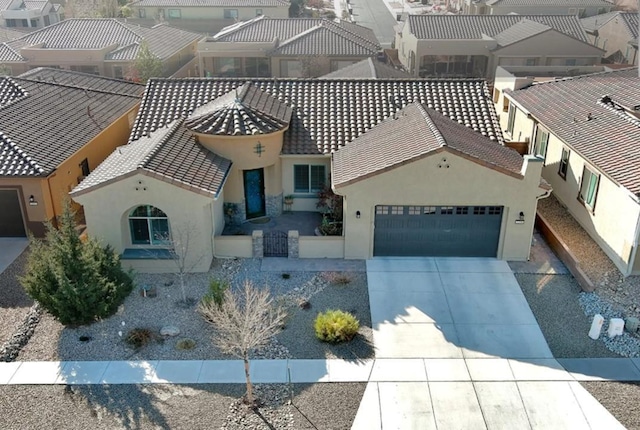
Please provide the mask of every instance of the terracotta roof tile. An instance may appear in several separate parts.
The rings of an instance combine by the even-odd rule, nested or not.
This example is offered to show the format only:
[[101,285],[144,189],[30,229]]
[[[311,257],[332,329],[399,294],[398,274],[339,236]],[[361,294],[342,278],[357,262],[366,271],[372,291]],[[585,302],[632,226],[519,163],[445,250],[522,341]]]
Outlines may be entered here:
[[[328,154],[345,145],[391,116],[398,110],[413,102],[418,102],[443,114],[463,125],[498,142],[502,142],[502,136],[485,80],[478,79],[407,79],[403,80],[339,79],[276,79],[254,78],[249,81],[261,90],[293,110],[288,131],[284,135],[283,154]],[[153,79],[148,82],[138,115],[129,141],[133,141],[177,119],[189,117],[198,108],[246,83],[247,79],[217,78],[200,78],[196,79]]]
[[[125,87],[132,90],[128,93],[112,93],[107,90],[97,89],[104,86],[108,79],[77,73],[78,80],[86,84],[94,78],[96,83],[94,87],[82,86],[59,82],[55,83],[48,80],[40,80],[37,73],[29,75],[11,78],[0,78],[0,88],[9,85],[5,82],[10,80],[19,85],[23,92],[12,101],[0,107],[0,176],[32,176],[47,175],[53,171],[65,160],[101,132],[115,120],[123,115],[138,104],[141,86],[129,84],[118,87],[121,92]],[[68,77],[68,71],[60,74]]]
[[231,166],[230,161],[211,152],[198,143],[192,133],[183,126],[183,120],[178,120],[158,130],[127,145],[120,147],[115,151],[72,191],[71,195],[80,195],[135,173],[140,173],[158,178],[173,183],[178,183],[186,188],[206,195],[217,196],[223,186]]
[[289,124],[291,117],[291,109],[250,83],[247,83],[196,109],[185,122],[186,127],[195,132],[209,134],[234,136],[243,135],[267,134],[286,128]]
[[393,117],[379,124],[333,154],[332,175],[334,185],[343,186],[418,159],[444,148],[448,148],[493,166],[500,170],[513,174],[520,175],[523,159],[517,152],[490,140],[435,111],[417,103],[412,103],[400,111]]
[[588,42],[585,32],[577,16],[567,15],[513,15],[408,15],[407,23],[410,27],[410,31],[419,39],[482,39],[486,36],[494,37],[525,19],[546,25],[558,31],[584,42]]
[[553,134],[607,175],[636,195],[640,195],[640,119],[624,110],[640,112],[640,79],[637,68],[626,69],[568,78],[538,84],[516,91],[507,91],[508,97],[512,98]]

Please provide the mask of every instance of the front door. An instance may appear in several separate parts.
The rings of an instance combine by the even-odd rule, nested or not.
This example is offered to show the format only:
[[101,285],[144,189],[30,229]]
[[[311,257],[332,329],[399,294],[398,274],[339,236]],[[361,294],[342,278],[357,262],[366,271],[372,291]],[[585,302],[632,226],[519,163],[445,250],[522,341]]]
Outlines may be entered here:
[[262,168],[258,169],[248,170],[243,171],[245,197],[246,211],[246,215],[247,219],[261,217],[265,215],[265,205],[264,182],[264,172]]

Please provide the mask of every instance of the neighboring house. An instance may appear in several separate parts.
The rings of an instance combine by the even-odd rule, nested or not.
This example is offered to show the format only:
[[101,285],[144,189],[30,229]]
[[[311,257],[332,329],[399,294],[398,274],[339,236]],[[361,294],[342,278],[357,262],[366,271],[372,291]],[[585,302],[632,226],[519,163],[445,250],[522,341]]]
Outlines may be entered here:
[[[73,199],[84,206],[88,232],[110,244],[137,270],[152,271],[174,270],[162,258],[170,258],[168,238],[183,239],[182,233],[191,229],[189,261],[198,263],[196,270],[207,271],[213,256],[252,257],[256,249],[251,236],[220,236],[228,219],[236,223],[282,215],[284,196],[293,196],[292,211],[316,211],[317,193],[332,177],[334,191],[345,196],[344,236],[300,236],[298,257],[365,258],[388,255],[489,256],[512,260],[528,259],[537,202],[550,191],[540,180],[541,161],[504,147],[484,80],[356,79],[160,79],[149,82],[128,145],[121,147],[70,193]],[[287,216],[277,221],[285,231]]]
[[57,23],[64,19],[64,10],[60,4],[54,3],[48,0],[10,0],[3,3],[0,1],[0,26],[14,28],[21,28],[36,29],[48,26]]
[[398,69],[392,66],[372,58],[368,58],[366,59],[320,77],[318,78],[323,79],[352,78],[364,78],[381,79],[398,78],[402,79],[411,78],[413,77],[406,72]]
[[196,32],[214,34],[229,25],[239,21],[249,20],[262,15],[278,18],[288,18],[290,3],[285,0],[139,0],[129,4],[132,11],[131,21],[146,23],[147,25],[165,21],[176,27]]
[[637,68],[623,69],[531,85],[532,79],[514,79],[511,88],[504,91],[506,102],[498,100],[499,106],[506,105],[506,111],[499,119],[507,137],[519,136],[519,140],[529,140],[529,152],[544,160],[543,176],[553,187],[553,193],[610,258],[624,275],[640,274],[640,169],[640,79]]
[[399,60],[413,76],[474,76],[491,78],[498,65],[511,66],[556,66],[560,65],[575,66],[593,65],[600,63],[603,51],[589,43],[585,32],[576,16],[559,15],[409,15],[406,21],[399,26],[395,45],[398,50]]
[[201,76],[248,77],[316,77],[342,68],[370,57],[374,57],[382,50],[372,30],[358,25],[343,21],[336,22],[326,19],[291,18],[283,19],[261,16],[256,18],[227,27],[214,36],[203,39],[198,45]]
[[69,19],[23,36],[17,39],[0,44],[0,64],[11,69],[14,76],[33,68],[42,67],[53,67],[97,75],[122,79],[127,77],[130,69],[136,58],[141,41],[146,41],[152,52],[162,61],[166,77],[179,72],[179,76],[194,76],[196,63],[195,58],[196,44],[201,35],[163,25],[147,28],[112,19]]
[[587,17],[608,12],[614,9],[613,4],[604,0],[464,0],[463,9],[463,14],[480,15],[504,15],[512,13],[538,15],[553,15],[560,14],[573,15],[581,17]]
[[9,41],[16,39],[25,35],[25,33],[24,32],[6,28],[0,28],[0,43],[6,42]]
[[605,50],[603,62],[610,63],[638,65],[638,34],[640,22],[639,21],[638,12],[622,12],[618,11],[606,14],[583,19],[581,21],[588,35],[590,42],[596,46]]
[[55,217],[62,213],[63,203],[69,192],[119,145],[127,141],[144,87],[135,83],[52,69],[37,69],[20,76],[0,78],[0,202],[0,237],[33,235],[40,236],[44,235],[46,222],[55,222]]

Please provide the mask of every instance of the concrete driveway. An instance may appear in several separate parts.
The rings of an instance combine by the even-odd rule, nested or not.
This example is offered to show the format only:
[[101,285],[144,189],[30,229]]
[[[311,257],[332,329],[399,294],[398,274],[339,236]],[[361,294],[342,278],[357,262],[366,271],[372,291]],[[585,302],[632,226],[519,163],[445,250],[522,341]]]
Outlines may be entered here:
[[0,238],[0,273],[4,272],[5,269],[25,250],[29,243],[29,240],[26,238]]
[[350,4],[353,9],[352,17],[356,24],[372,29],[375,35],[383,48],[389,48],[395,37],[395,33],[394,26],[398,24],[395,18],[389,10],[383,0],[351,0]]
[[371,312],[377,358],[554,358],[517,282],[506,262],[493,259],[455,258],[379,258],[367,261],[367,270]]
[[601,405],[553,358],[540,329],[507,263],[493,259],[429,258],[376,258],[366,262],[376,360],[352,428],[357,430],[420,429],[586,429],[593,428],[620,429],[625,428]]

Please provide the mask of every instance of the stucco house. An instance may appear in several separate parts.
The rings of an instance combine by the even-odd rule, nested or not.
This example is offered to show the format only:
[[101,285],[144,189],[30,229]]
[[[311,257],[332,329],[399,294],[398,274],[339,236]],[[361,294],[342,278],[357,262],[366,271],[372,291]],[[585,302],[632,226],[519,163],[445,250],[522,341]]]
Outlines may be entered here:
[[55,69],[36,69],[17,77],[0,77],[0,207],[0,237],[25,236],[29,233],[41,237],[45,232],[44,222],[53,222],[62,211],[64,199],[68,197],[68,192],[79,183],[118,146],[126,142],[133,123],[144,86],[134,83]]
[[[70,193],[73,199],[84,206],[88,233],[103,239],[121,253],[124,262],[141,271],[171,271],[171,238],[181,238],[184,231],[192,231],[189,241],[196,270],[207,270],[213,257],[261,257],[260,236],[221,235],[226,223],[259,220],[265,217],[277,217],[285,230],[288,215],[282,215],[286,196],[294,197],[287,210],[296,212],[316,211],[317,191],[330,182],[335,192],[344,196],[343,236],[300,236],[290,233],[298,257],[368,258],[374,255],[432,255],[489,256],[520,261],[528,258],[537,200],[547,195],[550,188],[540,180],[541,161],[534,157],[524,157],[501,145],[502,139],[484,80],[366,79],[161,79],[149,81],[129,143],[119,148]],[[393,239],[399,237],[416,236],[406,243]]]
[[0,64],[11,70],[13,76],[37,67],[53,67],[119,79],[126,78],[130,69],[136,58],[141,41],[146,41],[152,53],[162,61],[164,75],[191,76],[196,75],[196,45],[201,35],[185,31],[166,25],[159,25],[149,28],[131,24],[114,19],[68,19],[25,35],[17,39],[0,44]]
[[202,33],[215,34],[223,28],[236,22],[249,20],[259,16],[269,16],[273,18],[288,18],[290,2],[285,0],[139,0],[128,4],[132,11],[131,21],[135,23],[139,22],[147,25],[151,25],[161,22],[167,22],[173,26],[187,30]]
[[375,57],[381,50],[379,43],[372,30],[346,21],[335,22],[328,19],[292,18],[284,19],[260,16],[248,21],[238,23],[227,27],[212,37],[206,37],[198,43],[198,54],[202,76],[244,77],[317,77],[342,68],[370,57]]
[[512,66],[555,66],[559,65],[580,66],[599,64],[604,51],[590,44],[578,18],[570,15],[409,15],[405,21],[397,26],[395,45],[400,62],[413,76],[478,76],[491,78],[498,65]]
[[543,178],[553,186],[553,193],[616,265],[623,275],[640,274],[640,171],[640,79],[637,68],[611,71],[538,83],[526,78],[516,78],[510,83],[503,81],[503,100],[496,100],[499,107],[506,106],[506,111],[500,115],[500,123],[505,132],[505,138],[529,141],[529,152],[544,161]]
[[60,4],[52,2],[48,0],[40,1],[26,0],[6,0],[0,2],[0,26],[12,28],[39,29],[58,22],[64,19],[64,9]]
[[576,15],[580,17],[587,17],[608,12],[614,9],[613,3],[603,0],[464,0],[463,6],[462,10],[464,14],[483,15],[500,15],[514,13],[521,14],[535,14],[539,15],[558,14]]
[[640,57],[638,55],[638,33],[640,25],[638,12],[628,12],[617,11],[588,18],[581,20],[591,43],[605,51],[603,62],[610,63],[637,65]]

